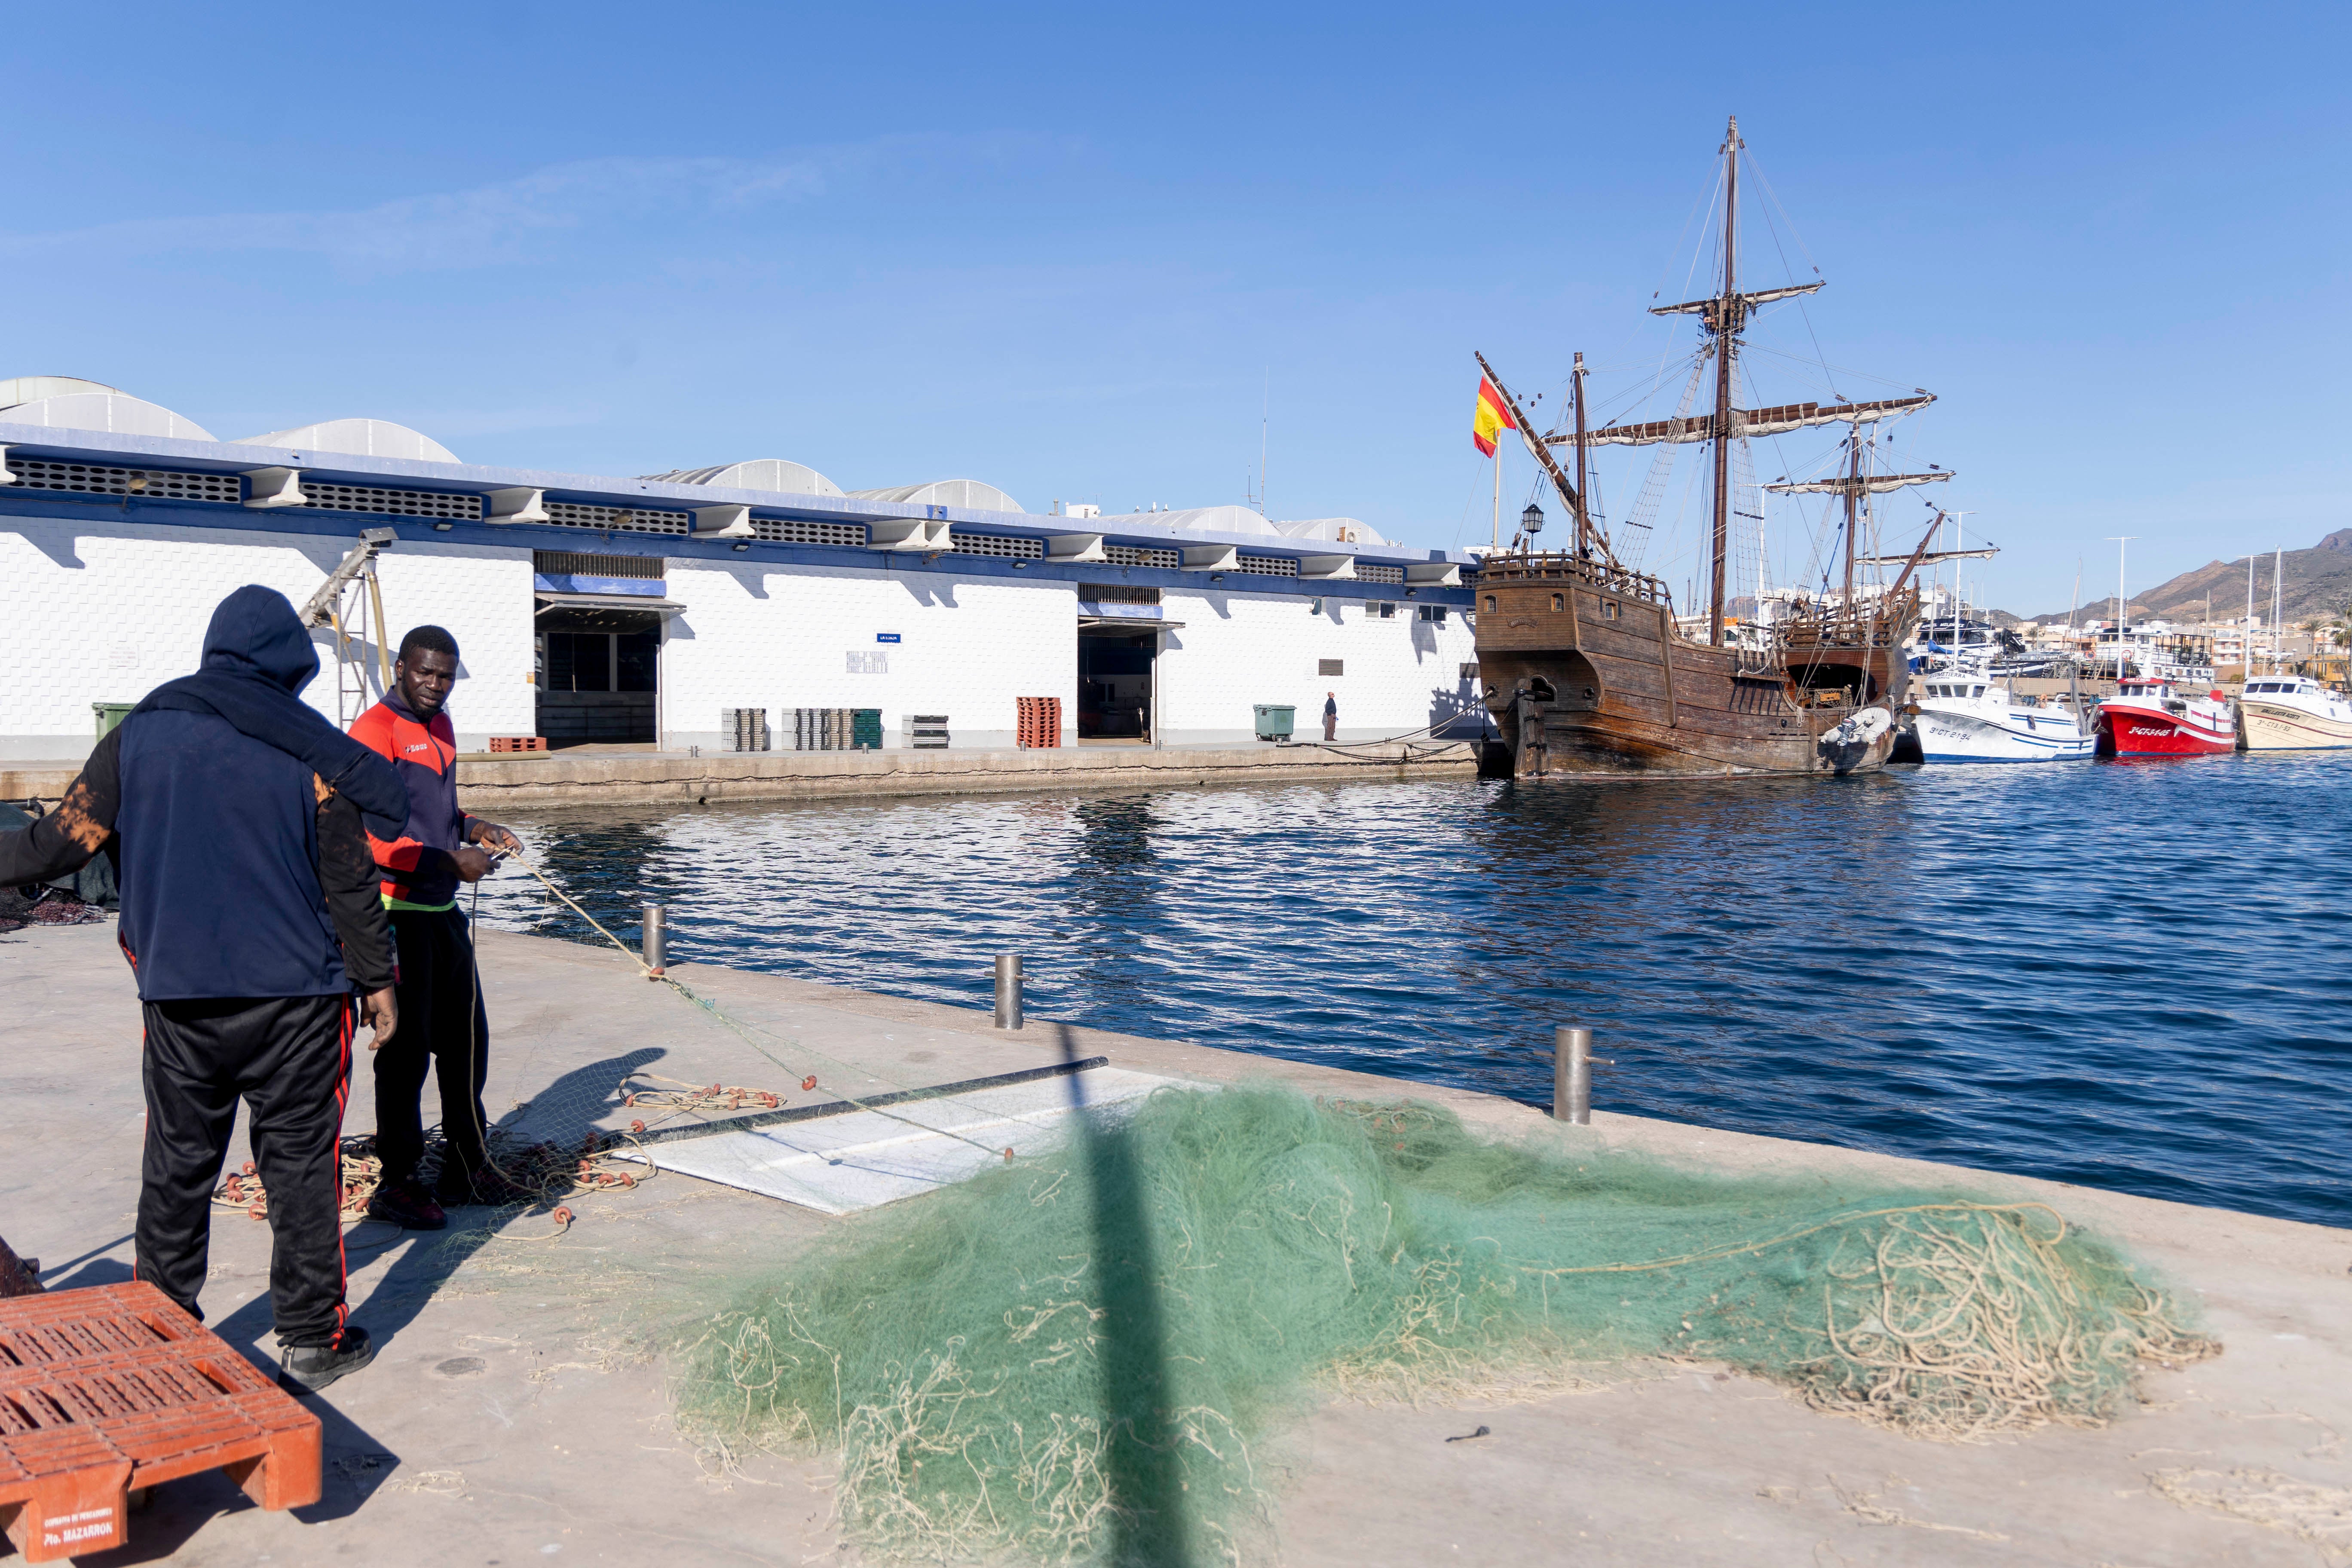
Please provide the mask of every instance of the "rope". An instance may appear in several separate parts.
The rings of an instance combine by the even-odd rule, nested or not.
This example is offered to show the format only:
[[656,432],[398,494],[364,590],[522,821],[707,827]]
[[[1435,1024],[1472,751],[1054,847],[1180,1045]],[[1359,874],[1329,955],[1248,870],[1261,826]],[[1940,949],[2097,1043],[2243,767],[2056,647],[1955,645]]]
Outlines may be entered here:
[[2021,1214],[2029,1209],[2041,1209],[2057,1223],[2056,1234],[2042,1239],[2044,1246],[2054,1246],[2067,1235],[2067,1222],[2052,1205],[2036,1202],[2004,1205],[1952,1202],[1860,1211],[1758,1242],[1716,1248],[1639,1263],[1622,1263],[1548,1268],[1522,1268],[1521,1272],[1550,1278],[1584,1274],[1647,1272],[1715,1261],[1768,1250],[1826,1230],[1836,1229],[1868,1219],[1914,1214],[1959,1213]]
[[816,1073],[803,1074],[762,1046],[748,1026],[739,1023],[717,1005],[669,974],[654,971],[636,952],[618,938],[523,856],[509,852],[501,856],[524,868],[637,967],[647,979],[660,982],[738,1036],[761,1055],[799,1080],[803,1092],[823,1089],[843,1102],[867,1112],[927,1132],[945,1136],[1011,1163],[1016,1156],[1012,1147],[992,1148],[948,1128],[932,1126],[872,1105],[837,1087],[823,1083]]

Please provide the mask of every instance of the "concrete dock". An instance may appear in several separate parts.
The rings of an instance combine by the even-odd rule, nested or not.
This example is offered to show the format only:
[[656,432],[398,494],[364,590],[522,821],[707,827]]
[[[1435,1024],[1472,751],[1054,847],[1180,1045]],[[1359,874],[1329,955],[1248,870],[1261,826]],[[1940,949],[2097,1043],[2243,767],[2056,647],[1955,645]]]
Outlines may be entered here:
[[[1591,1389],[1529,1403],[1457,1408],[1321,1404],[1276,1455],[1275,1556],[1290,1564],[2070,1564],[2076,1568],[2344,1563],[2352,1536],[2352,1232],[1997,1175],[1965,1177],[1986,1194],[2043,1200],[2131,1249],[2198,1305],[2226,1347],[2221,1359],[2145,1377],[2146,1402],[2104,1430],[2052,1428],[1979,1446],[1935,1445],[1814,1413],[1774,1386],[1707,1365],[1661,1363],[1596,1371]],[[708,1270],[786,1258],[840,1223],[782,1203],[667,1173],[622,1195],[572,1200],[580,1218],[561,1233],[542,1209],[499,1219],[465,1209],[437,1236],[359,1223],[347,1235],[353,1313],[384,1345],[376,1364],[314,1402],[327,1422],[326,1497],[292,1515],[263,1513],[216,1475],[166,1484],[131,1521],[131,1545],[85,1563],[796,1564],[859,1559],[831,1532],[822,1464],[709,1454],[671,1426],[668,1345]],[[0,936],[0,1091],[11,1113],[0,1148],[0,1233],[58,1289],[127,1277],[142,1129],[139,1007],[110,924]],[[1821,1173],[1948,1184],[1956,1172],[1883,1156],[1599,1113],[1591,1128],[1568,1128],[1518,1104],[1256,1057],[1031,1022],[1019,1035],[995,1032],[986,1014],[735,971],[686,965],[679,976],[736,1015],[898,1087],[1045,1064],[1071,1048],[1129,1068],[1208,1082],[1271,1078],[1315,1093],[1438,1100],[1495,1135],[1632,1147],[1724,1172]],[[632,1068],[686,1081],[780,1088],[778,1068],[610,951],[491,931],[481,949],[494,1042],[488,1105],[546,1135],[622,1122],[611,1087]],[[267,1226],[221,1211],[205,1306],[215,1329],[268,1364]],[[346,1130],[373,1125],[364,1061]]]
[[[1389,782],[1475,777],[1479,749],[1475,742],[1418,740],[1262,744],[1252,747],[1114,744],[1017,750],[891,749],[866,752],[674,752],[586,747],[547,753],[466,754],[457,763],[461,803],[469,810],[495,815],[499,809],[561,805],[679,804],[1142,787],[1342,780]],[[0,800],[54,800],[63,795],[79,764],[61,761],[0,763]]]

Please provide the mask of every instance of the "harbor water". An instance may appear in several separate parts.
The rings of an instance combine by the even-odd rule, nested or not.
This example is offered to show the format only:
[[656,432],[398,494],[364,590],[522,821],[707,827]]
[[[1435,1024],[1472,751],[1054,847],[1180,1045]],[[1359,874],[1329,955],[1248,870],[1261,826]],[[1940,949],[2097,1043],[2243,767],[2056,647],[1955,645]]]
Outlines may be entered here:
[[[2352,1145],[2352,932],[2336,836],[2352,801],[2352,759],[2269,753],[2175,762],[1904,769],[1843,781],[1370,784],[534,814],[509,818],[540,864],[603,922],[633,942],[642,897],[669,903],[670,954],[889,994],[986,1007],[995,953],[1024,956],[1029,1016],[1294,1058],[1549,1103],[1551,1027],[1582,1023],[1597,1032],[1596,1107],[2338,1225],[2352,1223],[2345,1156]],[[579,919],[510,867],[482,887],[486,925],[597,941]]]

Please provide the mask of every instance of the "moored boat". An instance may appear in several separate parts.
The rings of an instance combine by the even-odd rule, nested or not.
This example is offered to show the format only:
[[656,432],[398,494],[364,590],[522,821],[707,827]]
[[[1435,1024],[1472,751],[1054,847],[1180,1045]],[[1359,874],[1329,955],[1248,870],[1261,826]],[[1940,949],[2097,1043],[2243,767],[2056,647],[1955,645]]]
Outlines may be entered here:
[[2169,681],[2142,679],[2121,681],[2117,694],[2101,702],[2095,718],[2097,754],[2104,757],[2207,755],[2229,752],[2237,748],[2237,721],[2231,701],[2218,689],[2194,696],[2181,695]]
[[2095,738],[2084,732],[2073,713],[2061,707],[2014,699],[1983,672],[1948,670],[1918,678],[1914,726],[1925,763],[2020,763],[2088,759],[2093,753]]
[[2247,682],[2239,704],[2243,743],[2248,750],[2352,749],[2352,700],[2308,678],[2297,676],[2258,676]]

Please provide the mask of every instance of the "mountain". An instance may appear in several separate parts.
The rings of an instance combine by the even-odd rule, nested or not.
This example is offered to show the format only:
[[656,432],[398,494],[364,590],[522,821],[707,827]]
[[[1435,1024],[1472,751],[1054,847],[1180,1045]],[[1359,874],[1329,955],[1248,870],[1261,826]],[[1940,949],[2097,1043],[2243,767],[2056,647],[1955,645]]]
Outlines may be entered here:
[[[2314,616],[2342,615],[2352,601],[2352,527],[2330,532],[2314,548],[2285,552],[2279,571],[2283,619],[2290,627]],[[2130,595],[2130,616],[2132,619],[2164,617],[2178,620],[2204,620],[2209,598],[2214,617],[2230,620],[2244,616],[2247,572],[2243,560],[2229,563],[2219,560]],[[2273,556],[2265,553],[2254,562],[2255,613],[2266,620],[2271,613]],[[2079,606],[2077,619],[2113,619],[2116,607],[2112,594]],[[2064,621],[2067,613],[2063,608],[2034,618]]]

